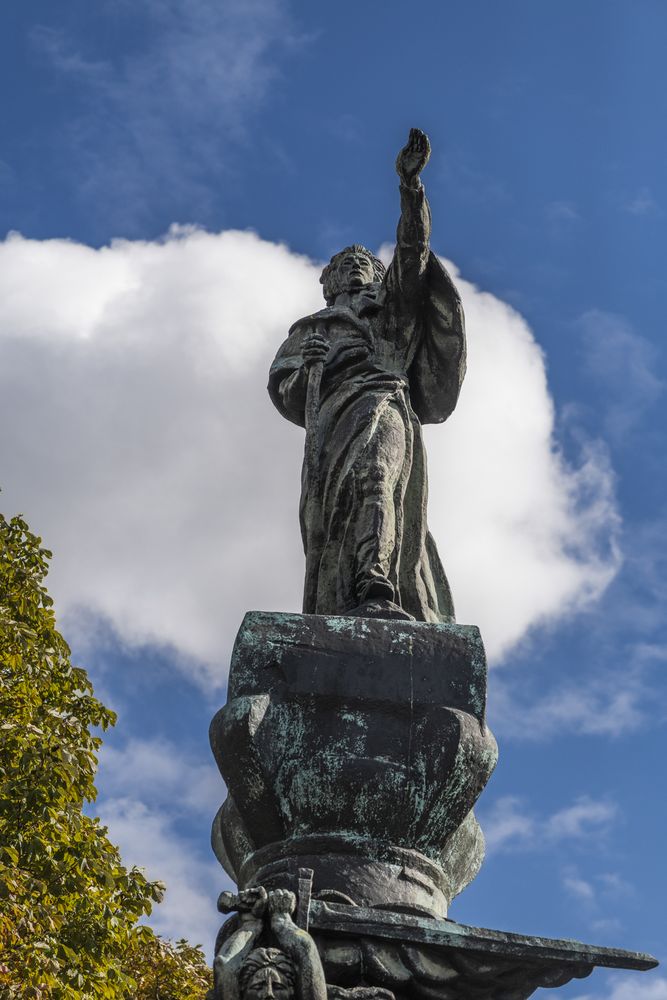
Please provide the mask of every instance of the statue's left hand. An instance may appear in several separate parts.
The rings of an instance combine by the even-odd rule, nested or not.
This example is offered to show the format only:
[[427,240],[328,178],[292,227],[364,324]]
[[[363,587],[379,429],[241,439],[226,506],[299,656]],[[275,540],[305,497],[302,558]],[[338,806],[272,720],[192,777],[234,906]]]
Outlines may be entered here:
[[313,365],[320,362],[324,362],[329,351],[330,345],[326,336],[318,330],[316,330],[304,339],[302,346],[302,355],[306,368],[310,368]]
[[407,144],[399,153],[396,162],[396,169],[402,183],[409,187],[414,186],[417,179],[429,160],[431,151],[430,143],[426,134],[419,129],[411,128]]
[[296,898],[294,893],[289,890],[283,889],[272,890],[268,895],[268,910],[271,917],[289,916],[296,910]]

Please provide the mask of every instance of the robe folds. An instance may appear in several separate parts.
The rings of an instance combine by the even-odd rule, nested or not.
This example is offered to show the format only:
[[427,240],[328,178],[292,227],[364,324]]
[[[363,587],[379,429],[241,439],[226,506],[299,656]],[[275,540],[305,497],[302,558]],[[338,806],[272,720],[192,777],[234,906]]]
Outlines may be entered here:
[[359,293],[296,322],[277,354],[269,375],[269,393],[278,410],[290,421],[305,427],[308,374],[301,352],[302,340],[319,328],[331,343],[323,371],[317,425],[308,432],[316,436],[318,495],[313,497],[306,462],[302,478],[300,519],[306,559],[303,613],[344,615],[361,605],[378,581],[391,584],[394,602],[420,622],[454,621],[454,609],[447,579],[426,522],[427,472],[421,424],[444,422],[456,405],[465,371],[466,356],[463,311],[452,279],[432,252],[425,250],[418,276],[402,268],[398,250],[382,281],[364,287]]

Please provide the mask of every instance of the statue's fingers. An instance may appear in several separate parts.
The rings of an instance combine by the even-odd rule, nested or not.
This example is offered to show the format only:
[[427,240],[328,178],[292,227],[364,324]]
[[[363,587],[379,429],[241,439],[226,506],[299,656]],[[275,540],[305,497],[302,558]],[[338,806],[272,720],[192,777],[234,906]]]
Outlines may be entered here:
[[423,150],[424,146],[428,141],[426,134],[420,129],[415,129],[416,137],[416,142],[418,150]]
[[220,913],[228,913],[237,908],[237,907],[242,901],[242,897],[238,897],[228,891],[224,891],[218,896],[217,907]]

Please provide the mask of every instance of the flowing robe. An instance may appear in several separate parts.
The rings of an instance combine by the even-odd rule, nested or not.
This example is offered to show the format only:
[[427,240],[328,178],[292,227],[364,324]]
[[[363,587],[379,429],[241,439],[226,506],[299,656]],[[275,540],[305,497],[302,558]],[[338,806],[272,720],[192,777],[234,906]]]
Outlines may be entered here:
[[401,187],[401,214],[394,257],[381,283],[368,284],[356,294],[340,294],[332,305],[295,323],[277,354],[269,375],[269,392],[276,407],[288,419],[304,427],[308,374],[300,349],[305,338],[320,328],[332,343],[323,372],[317,427],[308,431],[317,435],[318,496],[310,496],[308,469],[304,462],[300,515],[306,562],[303,613],[345,615],[380,593],[419,621],[454,621],[454,609],[445,573],[426,523],[427,475],[421,424],[444,422],[455,408],[465,371],[465,333],[461,302],[451,278],[429,249],[430,213],[421,182],[417,187]]

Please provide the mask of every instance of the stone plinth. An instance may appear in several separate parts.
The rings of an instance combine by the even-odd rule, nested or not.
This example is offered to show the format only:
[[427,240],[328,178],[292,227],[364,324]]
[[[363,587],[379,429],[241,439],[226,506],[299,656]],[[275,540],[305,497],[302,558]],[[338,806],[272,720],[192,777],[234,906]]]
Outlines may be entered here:
[[483,857],[483,837],[471,810],[497,761],[496,742],[485,725],[486,661],[478,629],[472,626],[324,616],[251,612],[245,617],[233,651],[227,703],[211,723],[211,745],[230,794],[214,821],[213,842],[216,855],[239,887],[261,884],[269,888],[293,886],[300,868],[312,868],[314,899],[444,916],[451,899],[475,877]]

